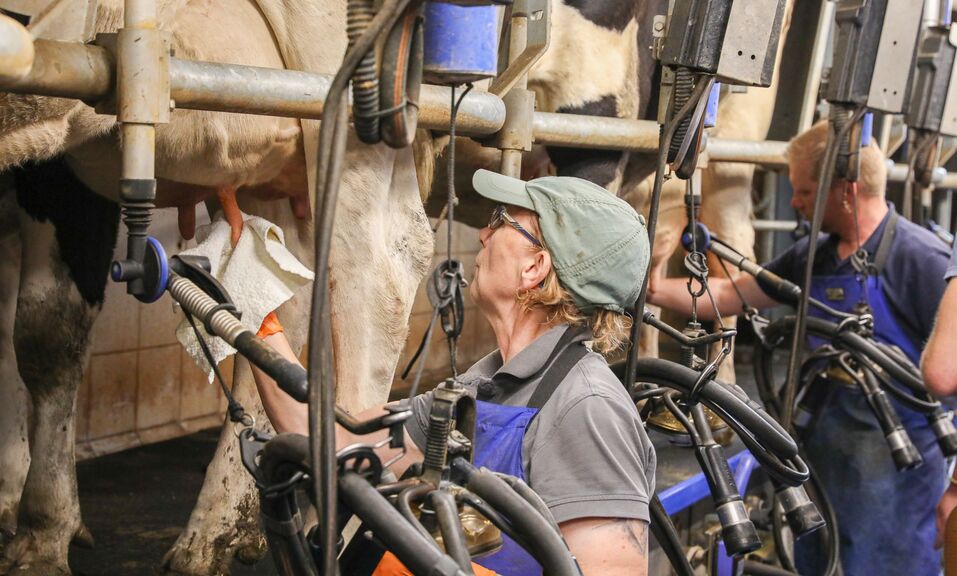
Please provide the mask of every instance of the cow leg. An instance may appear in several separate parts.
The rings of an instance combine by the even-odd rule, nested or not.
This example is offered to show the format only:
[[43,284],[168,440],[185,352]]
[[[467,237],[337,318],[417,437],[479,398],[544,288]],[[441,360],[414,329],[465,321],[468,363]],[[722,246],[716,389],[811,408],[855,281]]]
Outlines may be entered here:
[[[337,400],[347,411],[356,412],[387,401],[397,362],[408,334],[408,321],[417,287],[428,271],[433,253],[433,238],[419,195],[411,149],[395,151],[380,145],[372,148],[351,147],[345,165],[349,187],[340,193],[335,236],[330,264],[333,340],[337,379]],[[393,167],[388,171],[381,170],[381,166]]]
[[68,547],[74,536],[84,531],[80,517],[75,470],[75,408],[76,392],[89,357],[89,334],[98,309],[84,301],[59,257],[54,226],[24,217],[21,221],[23,236],[23,269],[17,306],[14,339],[17,360],[23,380],[34,401],[34,419],[32,431],[32,459],[24,488],[17,534],[7,546],[0,567],[0,574],[18,567],[17,574],[68,574],[67,555]]
[[[227,422],[222,431],[216,451],[206,473],[204,483],[187,525],[165,557],[163,563],[164,574],[228,574],[233,557],[245,563],[254,563],[266,554],[266,543],[258,526],[259,508],[258,495],[249,473],[242,467],[233,425]],[[291,214],[285,201],[264,202],[244,197],[243,212],[258,215],[282,227],[288,247],[305,263],[311,264],[312,228],[310,223],[296,220]],[[307,327],[302,318],[308,317],[311,289],[311,284],[301,290],[278,311],[291,345],[295,351],[302,345]],[[233,376],[233,395],[257,421],[257,427],[268,429],[268,420],[262,407],[246,360],[237,359]]]
[[5,540],[13,536],[16,530],[18,508],[30,461],[27,420],[30,403],[30,399],[17,370],[13,340],[13,336],[20,267],[20,242],[13,194],[0,192],[0,398],[4,399],[0,404],[0,551]]
[[[227,421],[221,432],[216,451],[208,467],[202,488],[187,525],[163,560],[164,574],[195,575],[228,574],[234,557],[245,563],[254,563],[266,554],[266,543],[258,526],[259,499],[252,478],[242,466],[238,441],[232,424]],[[236,359],[232,392],[236,399],[256,420],[258,427],[264,428],[268,422],[259,400],[251,371],[246,360]]]

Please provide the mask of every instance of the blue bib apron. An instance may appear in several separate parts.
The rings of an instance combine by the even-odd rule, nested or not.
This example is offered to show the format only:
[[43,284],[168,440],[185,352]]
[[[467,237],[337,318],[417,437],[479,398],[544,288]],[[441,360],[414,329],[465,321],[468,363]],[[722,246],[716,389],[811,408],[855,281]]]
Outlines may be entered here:
[[[573,366],[588,352],[581,343],[568,344],[577,331],[573,328],[568,328],[556,346],[551,357],[555,358],[526,407],[506,406],[480,400],[476,401],[476,420],[474,465],[514,476],[528,483],[523,467],[523,439],[528,426]],[[474,559],[475,563],[504,576],[537,576],[542,574],[542,567],[534,558],[512,539],[502,533],[503,546],[499,551],[488,556]]]
[[[883,433],[861,390],[855,386],[831,385],[827,396],[804,440],[807,455],[834,508],[839,527],[841,561],[845,576],[872,576],[887,575],[930,576],[940,574],[940,553],[932,548],[936,536],[935,513],[937,503],[946,488],[946,464],[926,417],[900,404],[893,396],[889,397],[912,441],[923,457],[923,465],[913,470],[898,472],[891,458]],[[879,275],[894,235],[897,215],[892,214],[881,241],[874,264],[875,273],[868,274],[863,287],[855,275],[813,276],[810,295],[843,312],[852,312],[859,302],[867,302],[874,317],[874,336],[876,340],[898,346],[915,364],[919,362],[920,345],[908,337],[892,314]],[[822,574],[826,563],[812,536],[798,541],[795,558],[800,573],[808,575]],[[829,315],[811,306],[809,315],[836,321]],[[814,349],[823,342],[809,338],[809,346]]]

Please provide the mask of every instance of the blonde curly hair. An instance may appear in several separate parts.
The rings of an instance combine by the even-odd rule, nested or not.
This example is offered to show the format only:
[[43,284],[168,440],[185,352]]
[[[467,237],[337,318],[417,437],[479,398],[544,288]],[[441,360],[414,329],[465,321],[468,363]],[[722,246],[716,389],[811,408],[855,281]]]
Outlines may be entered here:
[[[602,354],[607,355],[623,347],[629,340],[630,332],[633,322],[632,318],[622,313],[600,308],[587,315],[579,310],[573,301],[571,294],[562,287],[553,266],[540,286],[518,294],[516,298],[525,311],[540,310],[544,312],[547,326],[566,324],[573,326],[588,325],[592,331],[592,349]],[[538,239],[542,239],[537,216],[533,214],[532,232]],[[546,244],[543,240],[543,248],[529,245],[529,249],[535,252],[548,251]]]

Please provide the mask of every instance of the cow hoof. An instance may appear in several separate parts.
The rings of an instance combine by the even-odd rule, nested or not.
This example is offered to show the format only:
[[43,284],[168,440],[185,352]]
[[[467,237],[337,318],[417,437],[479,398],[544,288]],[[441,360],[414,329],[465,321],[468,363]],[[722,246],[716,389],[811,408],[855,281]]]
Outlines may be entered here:
[[[182,535],[173,548],[168,551],[163,561],[161,572],[164,576],[204,576],[229,574],[233,559],[248,565],[256,564],[266,556],[268,550],[265,538],[257,531],[241,531],[241,534],[230,537],[222,535],[203,549],[197,545],[197,539],[193,538],[184,539]],[[183,547],[183,541],[188,543]]]
[[8,541],[0,558],[0,576],[69,576],[70,572],[65,558],[45,558],[40,555],[33,538],[29,533],[16,536]]
[[256,535],[248,539],[249,541],[239,546],[235,552],[235,556],[238,561],[247,565],[253,565],[257,563],[265,557],[268,551],[266,541],[264,537],[260,535]]
[[95,541],[93,535],[85,525],[82,522],[71,540],[71,544],[80,548],[87,549],[95,549]]
[[17,522],[16,521],[16,513],[11,509],[0,510],[0,546],[6,540],[12,538],[16,531]]
[[0,575],[5,576],[70,576],[70,571],[53,563],[43,562],[34,562],[26,564],[16,565],[5,571],[4,567],[0,564]]

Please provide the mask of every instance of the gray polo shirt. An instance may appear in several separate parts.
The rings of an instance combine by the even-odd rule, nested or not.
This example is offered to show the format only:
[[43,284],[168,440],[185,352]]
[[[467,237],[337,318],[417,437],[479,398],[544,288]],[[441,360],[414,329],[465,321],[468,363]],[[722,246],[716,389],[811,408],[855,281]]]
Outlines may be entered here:
[[[590,351],[568,374],[529,426],[523,440],[523,464],[526,480],[547,504],[558,522],[587,517],[607,517],[649,520],[648,504],[655,487],[656,454],[628,393],[599,354]],[[510,406],[526,406],[548,367],[544,366],[565,329],[564,325],[550,329],[504,365],[498,349],[479,361],[459,378],[479,400]],[[416,446],[424,449],[431,395],[427,392],[413,399],[413,417],[405,425]]]

